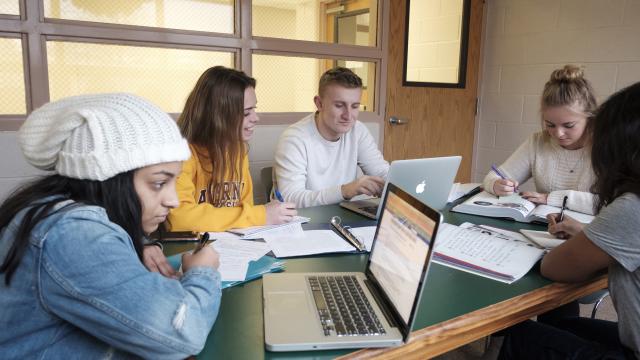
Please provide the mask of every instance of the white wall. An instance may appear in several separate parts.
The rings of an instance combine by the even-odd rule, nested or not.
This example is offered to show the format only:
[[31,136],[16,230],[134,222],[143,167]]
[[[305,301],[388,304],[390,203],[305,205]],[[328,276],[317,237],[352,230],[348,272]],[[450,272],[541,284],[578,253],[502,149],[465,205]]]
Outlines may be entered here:
[[[45,173],[36,169],[27,163],[23,156],[18,143],[16,132],[0,132],[0,146],[1,150],[0,165],[0,202],[18,186],[27,181]],[[288,125],[262,125],[257,127],[253,137],[250,142],[250,170],[254,185],[254,198],[257,203],[263,203],[265,199],[265,191],[260,179],[260,170],[264,167],[272,166],[275,150],[279,136]],[[365,124],[378,144],[380,136],[380,127],[378,123],[366,122]]]
[[492,162],[499,164],[509,156],[530,133],[540,130],[539,100],[544,84],[553,70],[569,63],[584,65],[586,76],[594,86],[599,103],[617,90],[640,80],[640,0],[491,0],[486,2],[487,9],[486,27],[483,39],[483,63],[481,71],[480,110],[476,126],[473,173],[473,181],[482,181]]
[[9,193],[21,184],[26,181],[33,179],[39,175],[46,173],[38,170],[27,163],[23,156],[18,143],[16,132],[0,132],[0,201],[6,198]]

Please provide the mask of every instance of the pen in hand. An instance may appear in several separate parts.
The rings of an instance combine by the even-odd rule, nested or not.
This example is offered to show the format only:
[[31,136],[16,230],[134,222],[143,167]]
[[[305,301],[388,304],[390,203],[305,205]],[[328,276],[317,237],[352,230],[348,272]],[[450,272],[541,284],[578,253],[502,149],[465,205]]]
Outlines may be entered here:
[[209,240],[209,233],[207,232],[205,232],[201,234],[199,241],[194,250],[192,254],[196,254],[197,253],[201,250],[212,241]]
[[563,202],[562,203],[560,215],[559,214],[558,222],[562,222],[564,218],[564,213],[565,211],[568,198],[568,196],[564,196]]
[[[502,179],[505,180],[509,180],[498,168],[495,164],[492,164],[491,166],[491,170],[498,176]],[[514,186],[514,192],[516,192],[518,191],[518,187],[516,186]]]
[[281,202],[284,202],[284,199],[282,195],[277,188],[276,190],[275,188],[274,192],[276,199]]

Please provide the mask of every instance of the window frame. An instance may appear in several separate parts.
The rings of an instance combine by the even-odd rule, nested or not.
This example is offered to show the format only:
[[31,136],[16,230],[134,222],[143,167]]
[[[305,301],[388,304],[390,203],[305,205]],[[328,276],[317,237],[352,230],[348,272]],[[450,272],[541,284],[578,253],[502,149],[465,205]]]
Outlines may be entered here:
[[[388,22],[391,0],[379,0],[376,9],[376,46],[363,46],[252,36],[252,0],[234,0],[234,34],[229,34],[190,30],[70,20],[66,19],[44,18],[44,0],[19,0],[20,15],[0,15],[0,36],[22,39],[25,87],[26,114],[0,115],[0,131],[17,130],[29,113],[50,100],[47,55],[47,41],[62,41],[199,50],[233,52],[236,68],[252,74],[252,54],[257,54],[349,60],[372,62],[375,66],[374,105],[373,111],[361,111],[360,120],[368,122],[378,122],[384,128],[383,118],[385,113]],[[295,112],[275,113],[260,113],[263,125],[289,124],[305,116],[309,112]],[[320,2],[321,10],[326,7],[326,3]],[[326,25],[322,24],[319,31],[324,31]],[[177,113],[170,113],[174,117],[178,117]]]

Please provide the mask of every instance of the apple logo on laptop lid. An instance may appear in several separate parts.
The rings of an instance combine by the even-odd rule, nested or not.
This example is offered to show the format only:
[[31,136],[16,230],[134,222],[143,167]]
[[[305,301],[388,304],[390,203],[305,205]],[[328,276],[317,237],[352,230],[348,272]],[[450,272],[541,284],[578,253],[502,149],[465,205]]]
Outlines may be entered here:
[[424,192],[426,184],[426,180],[423,180],[421,183],[416,186],[416,193],[420,194]]

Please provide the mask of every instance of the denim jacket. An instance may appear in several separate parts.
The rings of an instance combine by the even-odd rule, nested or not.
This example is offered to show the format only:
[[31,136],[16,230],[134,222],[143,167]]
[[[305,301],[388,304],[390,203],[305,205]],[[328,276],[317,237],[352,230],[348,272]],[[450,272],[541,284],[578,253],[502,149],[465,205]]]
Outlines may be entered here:
[[[201,351],[218,313],[221,295],[219,271],[206,267],[193,267],[179,280],[170,279],[146,269],[137,256],[131,239],[121,227],[109,221],[105,210],[98,206],[74,205],[42,220],[31,233],[30,242],[9,286],[5,285],[5,274],[0,274],[0,357],[4,359],[20,358],[55,359],[97,359],[142,358],[167,359],[183,358]],[[0,263],[4,261],[26,210],[22,210],[0,234]]]

